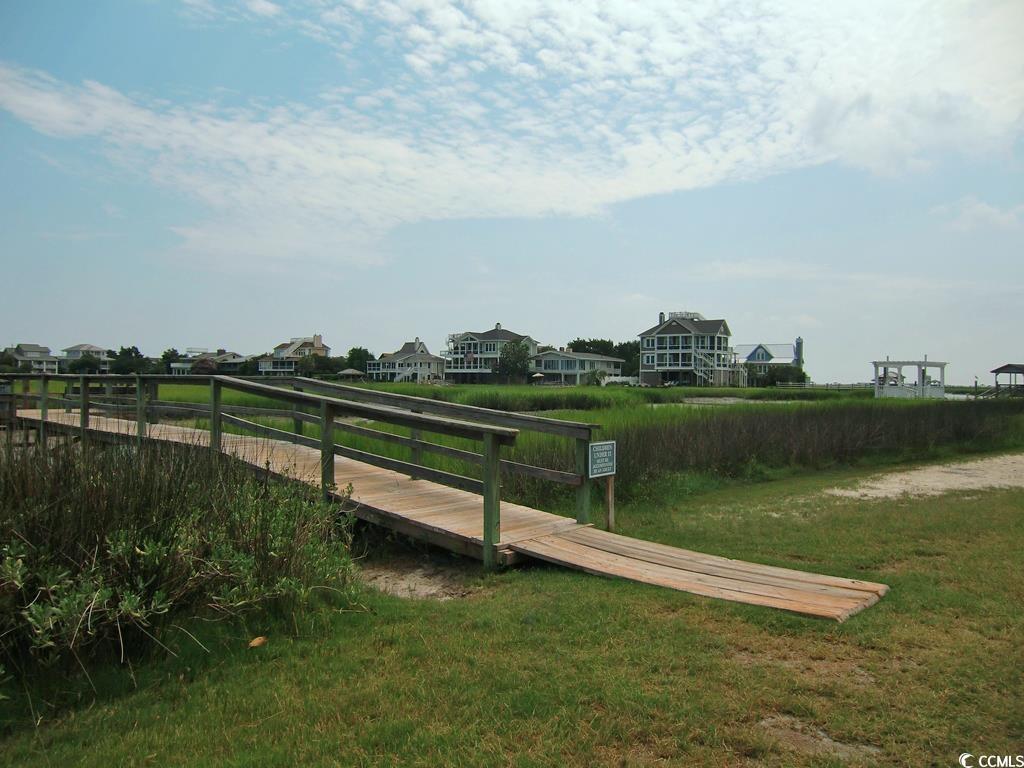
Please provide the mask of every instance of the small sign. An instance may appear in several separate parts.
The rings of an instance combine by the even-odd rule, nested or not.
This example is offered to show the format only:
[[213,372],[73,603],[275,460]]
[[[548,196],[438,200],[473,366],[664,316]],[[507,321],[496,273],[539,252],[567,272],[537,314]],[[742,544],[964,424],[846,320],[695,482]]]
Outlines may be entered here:
[[600,442],[590,442],[589,447],[589,469],[588,474],[590,478],[613,476],[616,472],[616,441],[602,441]]

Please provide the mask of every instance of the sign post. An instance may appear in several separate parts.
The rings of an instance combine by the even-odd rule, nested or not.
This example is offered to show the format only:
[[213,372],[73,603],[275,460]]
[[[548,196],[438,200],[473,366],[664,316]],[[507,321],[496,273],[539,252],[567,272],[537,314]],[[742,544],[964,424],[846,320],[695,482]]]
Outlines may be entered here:
[[592,479],[606,477],[606,508],[607,530],[611,532],[615,526],[614,491],[614,477],[616,472],[617,456],[616,441],[602,441],[589,443],[588,460],[588,477]]

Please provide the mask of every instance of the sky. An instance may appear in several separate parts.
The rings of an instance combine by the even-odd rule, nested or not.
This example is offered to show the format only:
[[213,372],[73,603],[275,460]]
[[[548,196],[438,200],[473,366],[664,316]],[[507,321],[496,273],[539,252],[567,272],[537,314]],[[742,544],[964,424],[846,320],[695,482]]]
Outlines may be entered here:
[[337,354],[362,345],[379,354],[418,336],[439,353],[449,333],[502,326],[558,347],[580,336],[630,340],[656,323],[659,311],[694,311],[728,321],[735,344],[805,341],[806,368],[814,381],[867,381],[875,358],[945,360],[952,383],[990,382],[990,368],[1024,358],[1024,2],[605,2],[378,0],[90,0],[0,0],[0,343],[138,345],[147,355],[194,346],[258,354],[289,338],[320,333]]

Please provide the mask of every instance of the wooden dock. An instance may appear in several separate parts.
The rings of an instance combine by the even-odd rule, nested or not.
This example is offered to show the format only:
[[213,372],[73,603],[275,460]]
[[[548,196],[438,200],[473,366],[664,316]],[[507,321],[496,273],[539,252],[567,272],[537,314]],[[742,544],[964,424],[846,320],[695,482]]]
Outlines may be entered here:
[[[885,585],[739,561],[629,538],[600,530],[568,518],[500,500],[500,535],[497,541],[497,563],[509,565],[523,558],[535,558],[597,575],[622,578],[706,596],[841,621],[875,603],[888,589]],[[482,560],[485,552],[484,503],[480,495],[342,456],[334,456],[333,477],[336,488],[351,486],[356,517]],[[45,421],[47,433],[61,431],[99,439],[136,440],[144,429],[146,439],[200,446],[211,445],[211,431],[166,423],[153,424],[93,414],[84,423],[78,411],[18,410],[18,418],[28,427]],[[325,474],[318,449],[286,440],[223,433],[217,436],[221,450],[273,473],[319,486]]]

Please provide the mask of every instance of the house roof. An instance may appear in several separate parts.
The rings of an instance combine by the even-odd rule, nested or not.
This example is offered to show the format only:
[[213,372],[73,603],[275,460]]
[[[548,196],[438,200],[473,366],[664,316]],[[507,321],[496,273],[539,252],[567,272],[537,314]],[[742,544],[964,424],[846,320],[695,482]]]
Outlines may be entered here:
[[611,356],[607,356],[594,353],[579,353],[567,350],[563,351],[555,350],[547,350],[532,356],[536,358],[551,355],[565,357],[580,360],[594,360],[625,363],[624,359]]
[[521,341],[530,338],[528,335],[519,334],[503,328],[499,322],[494,328],[489,330],[480,332],[469,331],[456,335],[460,338],[471,336],[482,341]]
[[26,343],[21,343],[16,345],[15,349],[22,352],[38,352],[49,355],[51,351],[50,348],[42,345]]
[[992,370],[991,373],[998,374],[1007,373],[1020,374],[1024,374],[1024,363],[1012,364],[1014,363],[1009,363]]
[[104,353],[107,351],[103,348],[95,345],[87,344],[77,344],[61,350],[65,352],[75,351]]
[[675,330],[674,326],[678,328],[681,333],[708,335],[719,334],[732,335],[724,319],[705,320],[676,317],[668,317],[666,321],[640,333],[640,337],[666,333],[671,333]]
[[365,376],[364,372],[353,368],[348,368],[339,372],[339,375],[344,376]]
[[796,350],[794,344],[774,344],[761,343],[757,344],[742,344],[734,345],[734,350],[737,356],[741,360],[747,360],[757,349],[762,348],[766,350],[770,356],[770,361],[757,361],[760,362],[769,362],[779,360],[783,360],[790,362],[796,358]]
[[[297,337],[292,339],[288,342],[284,342],[274,347],[274,351],[285,349],[284,357],[293,356],[298,349],[304,347],[315,347],[315,337]],[[331,350],[329,346],[321,342],[321,347],[327,351]]]

